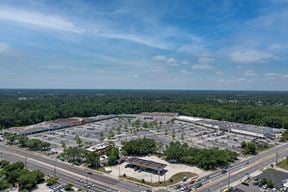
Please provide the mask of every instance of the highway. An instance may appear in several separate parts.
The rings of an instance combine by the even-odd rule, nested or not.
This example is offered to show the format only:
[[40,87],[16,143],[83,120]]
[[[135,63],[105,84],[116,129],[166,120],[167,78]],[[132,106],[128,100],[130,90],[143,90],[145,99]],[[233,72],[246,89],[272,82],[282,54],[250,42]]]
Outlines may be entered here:
[[[230,172],[230,183],[234,182],[246,177],[246,178],[251,174],[257,171],[257,170],[261,170],[270,165],[276,162],[276,160],[286,157],[287,154],[288,156],[288,143],[285,143],[270,149],[262,152],[257,155],[250,158],[241,162],[238,162],[234,164],[230,167],[229,168],[228,172]],[[223,174],[222,175],[221,170],[220,170],[208,175],[209,179],[202,181],[203,186],[199,189],[199,191],[204,192],[219,191],[224,188],[228,186],[228,181],[229,173]],[[191,185],[195,187],[195,184]]]
[[[70,164],[48,158],[40,154],[13,147],[0,144],[1,158],[8,160],[13,162],[20,161],[25,163],[29,169],[34,170],[38,170],[42,171],[46,174],[55,175],[61,179],[64,183],[70,183],[74,185],[83,189],[85,188],[85,182],[96,185],[86,191],[101,191],[108,192],[114,191],[133,192],[137,192],[148,189],[141,186],[132,183],[126,182],[103,175],[94,171],[92,175],[88,175],[87,173],[89,169],[79,167],[70,165]],[[84,180],[84,182],[80,182],[80,179]]]

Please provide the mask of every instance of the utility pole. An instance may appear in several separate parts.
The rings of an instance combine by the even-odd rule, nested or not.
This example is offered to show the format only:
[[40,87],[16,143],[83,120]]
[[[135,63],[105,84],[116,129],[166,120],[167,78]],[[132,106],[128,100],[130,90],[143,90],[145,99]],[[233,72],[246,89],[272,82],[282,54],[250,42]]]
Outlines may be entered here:
[[27,169],[27,157],[25,155],[24,160],[24,164]]
[[276,165],[278,162],[278,156],[279,156],[277,151],[275,152],[276,154]]
[[119,172],[118,173],[120,178],[120,165],[122,164],[117,165],[119,166]]
[[56,177],[56,166],[54,166],[54,177]]

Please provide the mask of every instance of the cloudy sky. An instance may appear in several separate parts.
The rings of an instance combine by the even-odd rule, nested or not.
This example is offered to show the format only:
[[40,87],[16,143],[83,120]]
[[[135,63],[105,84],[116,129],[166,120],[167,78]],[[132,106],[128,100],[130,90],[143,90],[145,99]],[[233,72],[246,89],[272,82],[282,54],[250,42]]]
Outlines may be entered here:
[[177,1],[173,0],[81,0],[0,0],[0,88],[114,88],[143,89],[202,89],[239,90],[288,90],[288,0],[181,0]]

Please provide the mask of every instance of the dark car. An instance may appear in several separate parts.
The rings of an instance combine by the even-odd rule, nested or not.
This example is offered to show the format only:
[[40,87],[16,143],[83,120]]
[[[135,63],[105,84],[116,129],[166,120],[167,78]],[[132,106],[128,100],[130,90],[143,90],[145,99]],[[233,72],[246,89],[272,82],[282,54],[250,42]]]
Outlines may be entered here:
[[221,172],[221,174],[223,174],[227,173],[227,170],[223,169]]

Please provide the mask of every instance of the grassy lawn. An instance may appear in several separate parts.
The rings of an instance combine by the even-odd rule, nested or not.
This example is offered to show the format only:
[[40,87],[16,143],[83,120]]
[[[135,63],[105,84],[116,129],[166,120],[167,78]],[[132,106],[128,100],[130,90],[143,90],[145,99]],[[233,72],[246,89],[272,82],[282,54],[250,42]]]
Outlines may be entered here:
[[126,176],[127,177],[119,176],[124,179],[125,179],[139,183],[141,183],[149,186],[154,187],[166,186],[173,185],[182,181],[183,177],[185,177],[185,176],[189,178],[196,177],[197,175],[197,174],[189,172],[182,172],[174,175],[169,179],[165,182],[161,182],[153,183],[145,181],[144,181],[134,178]]
[[286,159],[282,161],[277,164],[277,166],[283,169],[288,170],[288,164]]

